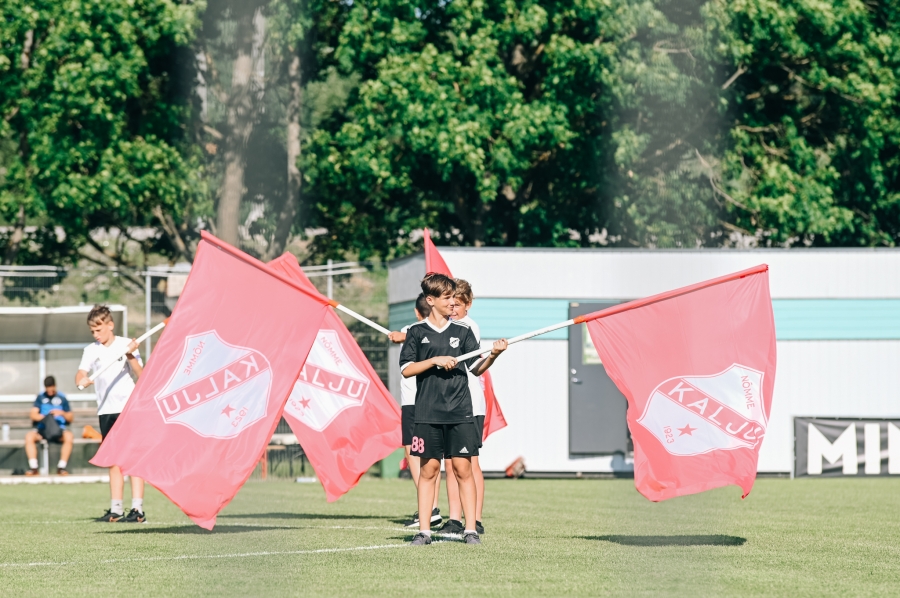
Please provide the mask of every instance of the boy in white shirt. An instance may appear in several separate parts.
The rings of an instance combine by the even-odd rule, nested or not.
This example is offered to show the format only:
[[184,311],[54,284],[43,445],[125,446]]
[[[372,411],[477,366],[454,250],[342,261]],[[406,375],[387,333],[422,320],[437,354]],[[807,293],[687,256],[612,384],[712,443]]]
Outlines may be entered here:
[[[481,342],[480,328],[468,314],[475,299],[470,283],[462,279],[455,278],[457,289],[454,296],[455,302],[451,319],[468,325],[480,345]],[[458,485],[451,462],[445,460],[450,518],[439,531],[449,534],[461,534],[465,529],[461,521],[462,509]],[[479,442],[478,448],[481,449],[486,408],[486,401],[480,378],[468,373],[469,390],[472,400],[473,415],[475,416]],[[478,457],[474,456],[471,461],[476,490],[476,521],[475,528],[478,534],[483,534],[482,511],[484,496],[484,480]]]
[[[85,347],[75,380],[77,385],[84,387],[94,384],[97,397],[99,422],[102,437],[106,439],[136,386],[134,381],[143,372],[137,345],[133,340],[115,335],[112,314],[106,305],[94,305],[86,321],[96,342]],[[145,523],[146,518],[143,508],[144,481],[131,475],[132,508],[126,516],[123,506],[124,478],[119,466],[112,466],[109,471],[111,500],[110,509],[95,521],[110,522],[126,522]],[[93,383],[89,378],[89,373],[118,358],[118,362],[99,375]],[[126,350],[127,355],[120,357]]]
[[[405,378],[401,376],[401,414],[402,440],[405,450],[407,462],[414,484],[418,488],[420,466],[419,457],[410,455],[412,439],[415,427],[415,403],[417,387],[415,377]],[[431,311],[431,306],[427,303],[424,294],[420,293],[415,303],[414,311],[417,321],[423,321]],[[441,525],[442,519],[438,505],[440,482],[440,476],[436,476],[435,485],[434,504],[431,516],[431,525]],[[410,326],[403,327],[400,332],[393,332],[389,335],[389,339],[396,344],[401,344],[405,341],[407,332]],[[419,515],[417,510],[412,517],[404,522],[405,527],[419,527]]]

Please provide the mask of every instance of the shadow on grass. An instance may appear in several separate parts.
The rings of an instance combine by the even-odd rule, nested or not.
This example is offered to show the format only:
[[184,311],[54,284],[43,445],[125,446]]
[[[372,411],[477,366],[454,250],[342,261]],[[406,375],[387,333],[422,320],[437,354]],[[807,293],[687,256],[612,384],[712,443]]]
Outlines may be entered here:
[[352,515],[330,514],[300,513],[293,513],[276,512],[272,513],[227,514],[218,515],[218,519],[298,519],[331,520],[364,519],[379,519],[384,520],[383,516]]
[[182,526],[156,527],[134,527],[112,531],[98,532],[99,533],[128,534],[172,534],[195,535],[210,535],[265,531],[274,530],[288,530],[301,529],[296,527],[276,526],[253,526],[231,525],[217,525],[213,530],[209,530],[193,525],[186,525]]
[[603,541],[629,546],[740,546],[747,542],[746,538],[726,535],[717,534],[715,535],[612,535],[596,536],[581,536],[580,539]]

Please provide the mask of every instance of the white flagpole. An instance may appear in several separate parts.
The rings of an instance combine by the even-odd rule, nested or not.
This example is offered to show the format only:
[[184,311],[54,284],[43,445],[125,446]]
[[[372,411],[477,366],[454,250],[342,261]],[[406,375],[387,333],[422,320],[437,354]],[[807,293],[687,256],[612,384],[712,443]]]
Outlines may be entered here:
[[[570,320],[549,326],[530,332],[517,336],[507,340],[508,345],[509,345],[560,329],[566,327],[576,324],[576,319],[570,319]],[[478,356],[490,353],[490,350],[479,349],[462,355],[455,358],[458,362]]]
[[369,319],[346,307],[344,305],[332,302],[335,309],[336,309],[345,313],[361,322],[365,323],[372,328],[386,335],[390,335],[391,331],[383,327]]
[[[126,350],[114,359],[98,368],[94,373],[89,376],[89,380],[93,383],[97,377],[111,367],[129,352]],[[166,326],[168,319],[167,319],[149,330],[135,340],[138,345]],[[78,390],[84,390],[87,386],[77,385]]]

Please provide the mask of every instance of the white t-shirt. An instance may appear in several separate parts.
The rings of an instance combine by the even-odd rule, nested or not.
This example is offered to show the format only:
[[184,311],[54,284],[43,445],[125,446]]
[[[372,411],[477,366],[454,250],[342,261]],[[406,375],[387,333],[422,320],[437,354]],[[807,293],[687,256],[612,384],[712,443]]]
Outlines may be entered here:
[[[415,405],[415,402],[417,390],[416,377],[414,376],[407,378],[401,375],[401,406],[408,406]],[[409,324],[401,329],[401,332],[406,333],[410,327]]]
[[[125,406],[135,386],[132,376],[133,372],[126,357],[121,357],[120,361],[98,376],[94,383],[98,406],[98,415],[113,414],[121,413]],[[108,347],[96,341],[84,348],[79,370],[87,371],[89,376],[97,369],[112,360],[126,351],[131,342],[128,338],[116,336],[112,344]],[[140,353],[136,350],[133,354],[140,362]]]
[[[472,398],[473,416],[482,416],[486,415],[486,401],[481,380],[470,372],[468,374],[469,390]],[[477,324],[469,315],[457,321],[467,324],[474,334],[477,342],[481,344],[480,328]]]

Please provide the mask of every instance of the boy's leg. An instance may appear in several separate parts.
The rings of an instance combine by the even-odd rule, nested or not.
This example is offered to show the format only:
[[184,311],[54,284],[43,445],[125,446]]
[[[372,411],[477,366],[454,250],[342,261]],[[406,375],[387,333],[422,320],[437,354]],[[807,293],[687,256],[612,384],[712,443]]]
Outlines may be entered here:
[[[143,499],[144,493],[144,479],[132,476],[130,478],[131,483],[132,495],[132,499]],[[124,486],[124,479],[123,484]]]
[[439,477],[440,473],[440,461],[436,459],[426,459],[422,458],[420,465],[420,483],[417,489],[420,531],[426,532],[430,532],[431,527],[430,516],[431,507],[434,502],[434,477]]
[[25,436],[25,456],[28,457],[28,471],[30,472],[38,468],[37,455],[37,444],[41,439],[41,435],[35,430],[30,430]]
[[63,431],[60,459],[58,463],[58,468],[63,470],[66,468],[73,449],[74,441],[74,436],[72,432],[68,430]]
[[458,485],[460,499],[462,506],[462,510],[465,515],[465,527],[466,531],[475,531],[476,488],[472,468],[471,457],[452,457],[453,466]]
[[453,464],[456,459],[445,459],[446,480],[448,501],[449,505],[449,516],[451,520],[462,521],[462,506],[460,499],[458,481],[456,477]]
[[474,456],[471,460],[473,477],[476,489],[476,505],[475,509],[476,517],[476,521],[482,521],[482,511],[484,499],[484,480],[482,470],[481,470],[478,456]]
[[124,478],[120,468],[117,466],[111,466],[109,470],[110,497],[112,501],[117,501],[121,502],[123,500],[124,488]]
[[411,445],[404,446],[407,462],[411,476],[415,486],[418,487],[418,484],[420,472],[420,461],[418,457],[410,454]]
[[[435,479],[434,494],[434,503],[433,508],[436,509],[438,508],[441,478],[440,471],[440,467],[438,467],[438,471]],[[440,461],[438,461],[438,462],[440,466]]]

